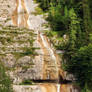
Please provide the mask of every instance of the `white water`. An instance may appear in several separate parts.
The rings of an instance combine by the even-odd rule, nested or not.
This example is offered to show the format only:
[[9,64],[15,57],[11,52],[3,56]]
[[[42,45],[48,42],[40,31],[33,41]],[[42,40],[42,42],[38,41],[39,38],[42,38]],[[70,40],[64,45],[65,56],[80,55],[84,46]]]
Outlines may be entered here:
[[58,69],[57,60],[53,50],[49,45],[49,44],[42,33],[40,33],[40,36],[45,47],[48,51],[50,55],[51,58],[52,56],[53,61],[50,62],[53,62],[54,61],[56,68],[57,73],[58,71]]
[[40,35],[40,36],[42,40],[45,47],[46,49],[47,47],[48,52],[49,50],[50,55],[55,62],[56,60],[56,58],[53,51],[49,46],[45,38],[41,32]]
[[22,18],[21,13],[23,12],[23,8],[21,2],[21,0],[17,1],[19,2],[18,9],[17,13],[18,11],[18,27],[19,25],[20,24],[22,19],[20,18]]
[[61,85],[59,84],[57,84],[57,92],[60,92],[60,89]]
[[[45,49],[46,48],[50,55],[51,58],[52,56],[52,61],[50,62],[54,62],[55,67],[57,72],[57,77],[58,75],[58,69],[57,60],[53,50],[49,45],[49,44],[46,39],[44,35],[41,33],[40,32],[40,36],[44,45]],[[50,76],[49,75],[49,77],[50,77]]]
[[33,0],[24,0],[26,9],[29,16],[27,22],[27,23],[29,27],[29,29],[32,29],[32,23],[30,21],[30,16],[32,11],[34,11],[32,7],[31,9],[30,6],[34,6],[31,4],[33,4]]

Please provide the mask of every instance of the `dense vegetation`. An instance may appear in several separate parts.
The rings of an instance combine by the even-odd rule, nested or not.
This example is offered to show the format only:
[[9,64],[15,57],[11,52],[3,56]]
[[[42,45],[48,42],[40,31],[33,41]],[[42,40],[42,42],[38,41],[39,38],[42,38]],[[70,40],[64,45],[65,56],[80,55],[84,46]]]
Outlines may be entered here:
[[0,63],[0,92],[13,92],[12,87],[11,83],[12,85],[12,83],[9,77],[10,76],[7,76],[4,65],[1,63],[1,60]]
[[91,33],[92,29],[91,25],[92,23],[92,0],[38,0],[36,1],[40,3],[40,7],[44,10],[43,11],[48,13],[48,15],[47,19],[50,25],[51,29],[51,31],[48,31],[46,32],[47,34],[51,39],[51,40],[56,48],[60,50],[64,50],[65,52],[63,56],[65,61],[68,61],[63,63],[65,63],[65,70],[69,71],[68,72],[73,74],[76,78],[77,84],[78,82],[80,86],[83,90],[81,91],[86,92],[92,92],[90,88],[92,84],[92,31]]

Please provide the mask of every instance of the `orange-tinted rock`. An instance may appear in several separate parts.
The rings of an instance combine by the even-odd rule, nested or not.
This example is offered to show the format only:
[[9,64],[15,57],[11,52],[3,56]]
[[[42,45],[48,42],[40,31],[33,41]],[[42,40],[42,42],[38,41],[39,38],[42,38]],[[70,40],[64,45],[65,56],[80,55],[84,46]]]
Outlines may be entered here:
[[71,84],[62,84],[60,90],[60,92],[81,92],[79,87]]

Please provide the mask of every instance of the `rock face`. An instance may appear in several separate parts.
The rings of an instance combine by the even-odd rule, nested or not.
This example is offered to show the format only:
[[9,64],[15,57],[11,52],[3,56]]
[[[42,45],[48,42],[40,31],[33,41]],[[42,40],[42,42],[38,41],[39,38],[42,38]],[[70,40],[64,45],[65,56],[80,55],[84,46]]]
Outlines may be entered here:
[[16,0],[0,0],[0,24],[7,25],[12,24],[11,18],[12,14],[12,13],[16,7],[16,6],[15,2],[16,4]]
[[65,85],[67,84],[63,85],[65,84],[62,85],[58,84],[40,84],[38,85],[29,86],[27,85],[28,86],[22,85],[24,86],[19,85],[21,86],[14,85],[13,87],[15,91],[16,92],[80,92],[80,89],[77,87],[73,85],[69,84]]
[[[59,71],[58,73],[59,69],[58,67],[59,65],[60,60],[58,56],[58,55],[55,54],[54,49],[52,49],[51,45],[47,37],[42,33],[41,34],[41,30],[45,30],[44,29],[42,26],[43,23],[47,23],[46,22],[42,17],[42,15],[38,15],[36,16],[31,13],[35,11],[35,6],[36,6],[38,5],[34,4],[33,0],[17,0],[16,3],[16,7],[13,13],[12,19],[13,23],[15,26],[24,27],[35,30],[35,33],[38,35],[34,38],[36,39],[34,43],[34,47],[39,48],[41,49],[35,51],[39,54],[36,57],[35,55],[34,61],[34,63],[35,61],[34,66],[37,66],[33,68],[35,69],[32,69],[32,72],[30,69],[28,73],[33,75],[28,77],[30,78],[28,79],[51,79],[55,80],[58,79]],[[23,76],[21,72],[21,76],[22,75],[21,77]],[[25,73],[27,73],[26,70]],[[32,8],[29,7],[31,6]]]
[[14,92],[41,92],[41,90],[40,86],[35,85],[33,86],[23,86],[25,85],[20,86],[14,85],[13,88],[14,88]]
[[32,30],[31,30],[24,28],[20,28],[12,26],[8,26],[6,27],[0,26],[0,30],[1,28],[0,33],[0,61],[2,61],[4,63],[7,68],[8,72],[10,71],[11,74],[10,75],[14,80],[14,82],[18,83],[18,81],[15,81],[15,79],[17,80],[16,78],[23,80],[26,79],[31,79],[40,78],[41,76],[40,74],[42,73],[40,72],[41,70],[40,68],[38,69],[36,68],[42,66],[37,63],[39,62],[35,62],[34,56],[32,56],[36,53],[35,52],[33,45],[33,40],[36,40],[33,37],[35,36]]
[[[8,73],[9,71],[10,75],[14,81],[12,81],[16,84],[20,83],[23,80],[27,79],[42,80],[50,79],[57,80],[59,75],[60,58],[59,58],[51,44],[49,40],[41,31],[45,29],[42,25],[43,24],[47,22],[44,20],[42,15],[38,15],[36,16],[31,13],[35,11],[35,6],[36,8],[37,4],[34,4],[33,0],[1,0],[0,3],[4,6],[0,6],[1,8],[0,13],[2,14],[1,17],[2,20],[0,20],[2,25],[0,27],[0,39],[1,37],[0,46],[1,46],[0,53],[2,54],[0,57],[1,58],[0,60],[5,63],[5,64],[8,69]],[[34,48],[40,48],[35,50],[34,49]],[[34,56],[35,51],[37,54]],[[5,11],[6,11],[8,12],[6,13]],[[6,9],[4,10],[2,9]],[[12,3],[9,3],[10,2]],[[4,16],[5,15],[7,16]],[[33,30],[35,31],[32,31]]]

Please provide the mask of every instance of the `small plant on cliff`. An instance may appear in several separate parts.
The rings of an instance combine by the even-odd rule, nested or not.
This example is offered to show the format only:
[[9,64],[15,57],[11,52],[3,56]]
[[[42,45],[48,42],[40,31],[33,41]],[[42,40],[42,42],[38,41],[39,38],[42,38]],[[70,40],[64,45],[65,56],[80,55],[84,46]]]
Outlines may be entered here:
[[12,84],[10,79],[9,76],[8,77],[5,71],[5,68],[1,62],[0,63],[0,92],[13,92],[11,85]]
[[20,85],[32,85],[34,83],[29,79],[25,79],[27,80],[23,80],[22,84],[21,82]]

